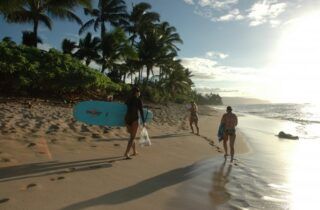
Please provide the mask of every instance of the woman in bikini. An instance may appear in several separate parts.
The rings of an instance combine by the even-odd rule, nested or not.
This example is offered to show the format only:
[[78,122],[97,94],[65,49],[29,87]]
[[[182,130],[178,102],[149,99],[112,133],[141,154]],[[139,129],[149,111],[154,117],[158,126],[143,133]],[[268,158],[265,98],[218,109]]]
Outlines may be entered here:
[[194,123],[196,127],[197,131],[197,135],[199,135],[198,119],[198,108],[195,102],[191,102],[191,108],[189,109],[190,113],[190,115],[189,119],[190,125],[192,132],[193,133],[194,133],[193,124]]
[[138,112],[140,112],[141,119],[143,123],[143,126],[145,126],[145,120],[143,114],[143,105],[142,101],[140,97],[140,91],[138,87],[133,87],[131,91],[131,96],[127,99],[126,103],[127,107],[127,112],[125,118],[127,129],[130,135],[130,138],[128,142],[126,150],[124,155],[126,159],[131,159],[130,155],[129,154],[131,147],[133,150],[133,154],[131,155],[137,155],[136,144],[134,140],[139,126],[139,119]]
[[225,124],[224,125],[223,144],[225,152],[225,154],[224,156],[226,160],[228,153],[227,142],[229,138],[230,140],[230,146],[231,162],[233,162],[234,156],[234,145],[236,137],[236,131],[235,127],[237,126],[238,122],[237,116],[233,113],[232,114],[232,109],[229,105],[226,110],[227,113],[224,114],[221,120],[221,124]]

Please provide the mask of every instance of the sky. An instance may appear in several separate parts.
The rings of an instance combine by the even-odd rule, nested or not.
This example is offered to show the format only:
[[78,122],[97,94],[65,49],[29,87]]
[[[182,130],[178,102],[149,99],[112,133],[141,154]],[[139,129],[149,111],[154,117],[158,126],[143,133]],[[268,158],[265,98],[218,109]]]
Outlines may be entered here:
[[[159,13],[162,21],[168,21],[171,25],[176,27],[184,43],[180,46],[179,58],[184,66],[192,71],[196,90],[203,93],[216,93],[222,96],[248,97],[268,100],[273,102],[314,103],[320,103],[319,91],[320,71],[320,15],[320,0],[144,0],[152,5],[152,10]],[[65,21],[55,20],[52,31],[40,25],[39,34],[44,43],[40,48],[47,49],[52,47],[60,49],[62,39],[67,38],[77,41],[79,37],[78,33],[79,25]],[[20,44],[23,30],[32,30],[32,25],[7,24],[0,16],[0,40],[6,35],[11,37]],[[84,15],[82,10],[78,9],[76,12],[84,22],[89,18]],[[126,2],[130,11],[131,5],[142,1],[132,0]]]

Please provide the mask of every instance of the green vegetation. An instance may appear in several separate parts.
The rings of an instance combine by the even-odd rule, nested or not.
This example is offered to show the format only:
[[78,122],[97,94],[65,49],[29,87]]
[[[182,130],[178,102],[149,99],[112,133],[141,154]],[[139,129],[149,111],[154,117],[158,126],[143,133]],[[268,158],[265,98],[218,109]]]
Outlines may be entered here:
[[[108,94],[113,94],[119,97],[124,97],[130,89],[130,85],[125,82],[129,82],[140,87],[144,98],[153,102],[165,102],[170,101],[182,103],[194,100],[200,103],[221,103],[221,98],[216,95],[201,96],[192,90],[193,83],[191,79],[192,75],[190,71],[182,66],[181,61],[177,59],[179,50],[178,45],[184,43],[176,29],[167,22],[161,22],[159,13],[151,11],[151,5],[143,2],[133,5],[132,11],[128,12],[125,0],[99,0],[96,8],[92,7],[90,0],[14,0],[0,2],[0,13],[8,23],[33,23],[33,31],[24,31],[22,45],[17,45],[7,37],[0,44],[0,77],[5,79],[0,80],[0,87],[5,94],[20,95],[42,95],[54,97],[66,97],[76,95],[80,98],[98,96],[102,98]],[[38,25],[42,22],[47,28],[52,29],[52,20],[57,18],[66,19],[81,24],[79,31],[80,35],[92,28],[100,33],[100,37],[93,37],[91,31],[77,41],[63,39],[61,44],[62,52],[52,49],[48,52],[37,49],[37,44],[43,42],[38,35]],[[75,7],[84,6],[83,11],[89,18],[84,24],[74,12]],[[100,66],[100,70],[90,69],[89,64],[96,64]]]
[[75,94],[86,96],[98,91],[101,95],[111,93],[115,93],[121,91],[121,85],[114,83],[107,77],[95,70],[84,65],[78,60],[70,56],[52,49],[48,52],[44,52],[38,49],[21,45],[19,46],[5,41],[0,43],[0,79],[0,89],[3,90],[1,94],[20,95],[45,96],[51,95],[56,97],[69,96]]

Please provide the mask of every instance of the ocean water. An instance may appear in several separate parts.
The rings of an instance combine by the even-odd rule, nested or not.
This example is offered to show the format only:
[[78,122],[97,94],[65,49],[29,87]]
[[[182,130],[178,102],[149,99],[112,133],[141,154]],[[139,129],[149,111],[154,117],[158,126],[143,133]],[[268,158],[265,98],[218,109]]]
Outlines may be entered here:
[[[245,105],[233,106],[233,110],[239,117],[238,132],[243,133],[247,142],[251,148],[251,152],[244,154],[236,154],[236,165],[224,160],[223,155],[197,162],[186,175],[190,176],[190,180],[180,187],[179,194],[183,201],[179,203],[176,209],[184,209],[189,210],[194,209],[239,210],[274,209],[287,210],[299,210],[320,209],[318,193],[320,188],[320,167],[318,163],[320,147],[320,135],[319,110],[318,106],[307,104],[275,104],[271,105]],[[280,130],[300,136],[299,140],[280,139],[276,135]],[[175,200],[179,200],[178,196]]]
[[[264,118],[282,120],[280,121],[294,122],[294,128],[293,124],[283,132],[289,132],[300,137],[300,139],[320,139],[320,104],[311,104],[307,103],[305,104],[269,104],[247,105],[234,105],[232,110],[236,113],[242,114],[246,114],[263,117]],[[278,133],[280,130],[274,132]]]

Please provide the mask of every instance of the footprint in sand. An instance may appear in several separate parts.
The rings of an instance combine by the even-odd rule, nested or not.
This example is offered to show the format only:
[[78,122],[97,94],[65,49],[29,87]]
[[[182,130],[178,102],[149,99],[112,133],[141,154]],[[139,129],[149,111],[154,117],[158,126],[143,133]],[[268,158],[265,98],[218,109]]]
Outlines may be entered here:
[[49,134],[47,133],[57,132],[58,131],[60,127],[57,125],[51,125],[48,129],[46,133]]
[[81,142],[85,141],[86,139],[86,137],[78,137],[78,141]]
[[92,137],[93,138],[100,138],[102,137],[98,134],[94,134],[93,132]]
[[11,199],[7,198],[1,198],[0,201],[0,203],[4,203],[9,201]]
[[63,176],[59,176],[61,177],[53,178],[50,179],[51,181],[62,180],[66,178]]
[[81,125],[81,132],[90,132],[90,131],[87,126],[83,125]]
[[34,143],[29,143],[27,147],[33,147],[37,145]]
[[5,162],[6,163],[11,162],[11,159],[9,158],[2,158],[1,157],[0,162]]
[[50,143],[55,144],[56,144],[58,140],[56,139],[52,139],[51,138]]
[[24,187],[25,190],[28,190],[37,186],[37,184],[33,183],[31,183]]

